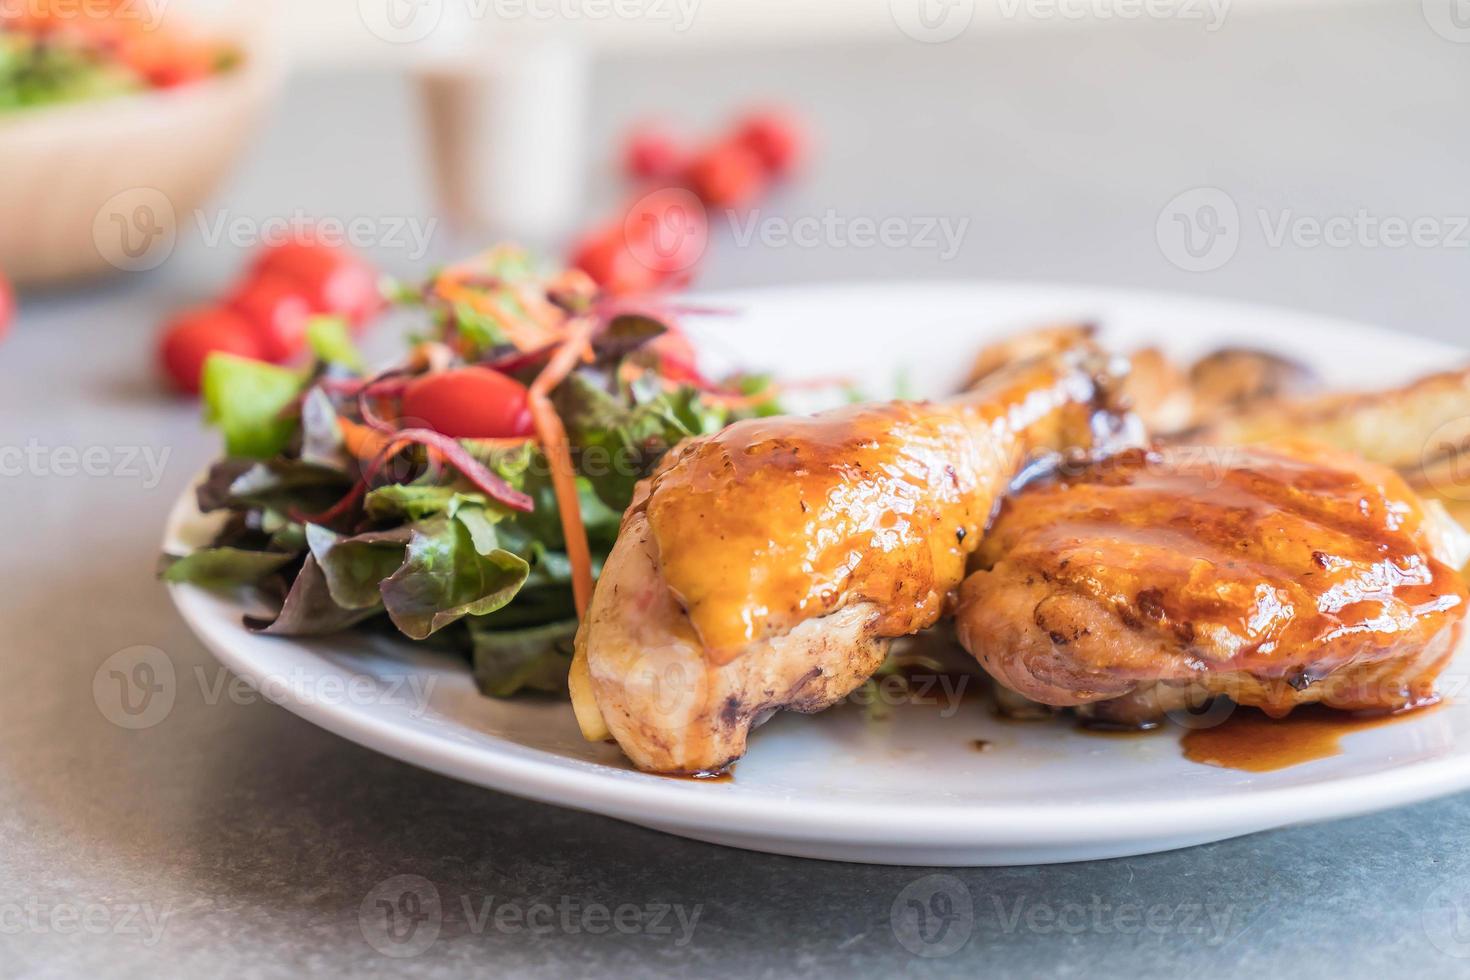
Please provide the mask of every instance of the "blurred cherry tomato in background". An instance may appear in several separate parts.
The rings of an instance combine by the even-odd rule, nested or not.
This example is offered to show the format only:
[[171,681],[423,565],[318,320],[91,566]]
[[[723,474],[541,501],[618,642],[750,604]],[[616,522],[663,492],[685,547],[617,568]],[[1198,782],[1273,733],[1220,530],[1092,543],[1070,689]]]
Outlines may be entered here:
[[770,109],[748,114],[737,124],[735,140],[751,150],[760,158],[767,173],[776,178],[788,177],[802,163],[805,147],[800,124],[792,114],[778,109]]
[[687,163],[687,154],[676,137],[669,130],[654,124],[645,123],[635,128],[629,136],[626,144],[623,165],[624,172],[630,178],[637,181],[670,181],[675,179]]
[[198,394],[204,361],[210,353],[223,352],[256,359],[263,358],[263,349],[250,322],[238,313],[223,307],[199,307],[179,315],[166,326],[160,340],[158,351],[162,368],[175,387],[185,392]]
[[307,238],[269,247],[257,258],[252,275],[278,274],[297,283],[315,312],[345,315],[353,325],[361,325],[383,306],[375,271],[362,260],[344,249],[331,247]]
[[603,288],[616,295],[631,295],[651,291],[659,285],[662,277],[656,269],[638,259],[628,247],[622,222],[604,227],[582,239],[572,252],[570,264],[586,273]]
[[709,207],[738,208],[751,204],[765,189],[767,175],[764,161],[755,151],[740,141],[728,140],[718,143],[700,153],[687,168],[684,178],[690,189]]
[[0,274],[0,339],[4,338],[14,317],[16,306],[13,290],[4,276]]
[[293,280],[277,273],[266,272],[249,279],[230,299],[228,305],[249,322],[261,347],[264,358],[277,364],[297,356],[305,348],[307,324],[313,310],[301,287]]
[[442,434],[455,438],[506,438],[530,435],[533,431],[527,388],[508,376],[488,368],[473,366],[426,375],[413,381],[404,392],[401,408],[403,419],[410,425],[422,423]]
[[629,208],[623,223],[623,235],[629,250],[635,259],[665,278],[688,272],[702,257],[708,244],[709,230],[706,210],[696,195],[684,188],[670,187],[656,190],[642,196]]
[[703,381],[697,366],[697,353],[689,337],[676,327],[672,327],[649,343],[647,349],[657,355],[659,359],[658,369],[660,374],[669,380],[677,382],[699,382]]

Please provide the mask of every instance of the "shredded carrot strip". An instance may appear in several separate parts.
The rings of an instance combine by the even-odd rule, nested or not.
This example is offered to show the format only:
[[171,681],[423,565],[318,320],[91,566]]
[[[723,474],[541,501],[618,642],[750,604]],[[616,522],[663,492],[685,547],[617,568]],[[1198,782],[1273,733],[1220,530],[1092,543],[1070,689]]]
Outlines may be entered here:
[[462,303],[494,321],[496,325],[519,350],[530,350],[545,344],[553,332],[540,322],[534,320],[527,322],[510,315],[496,303],[494,297],[482,290],[469,288],[456,282],[441,283],[436,286],[437,293],[450,303]]
[[596,322],[593,318],[581,318],[570,325],[567,337],[529,388],[529,402],[537,435],[548,462],[571,569],[574,600],[579,619],[585,617],[592,593],[593,583],[590,547],[581,514],[568,438],[561,420],[548,396],[574,368],[587,348]]
[[560,419],[549,399],[545,395],[533,394],[529,402],[533,418],[548,462],[571,570],[574,600],[578,618],[584,618],[590,603],[593,585],[590,548],[580,509],[567,435]]
[[510,287],[514,295],[541,330],[549,334],[558,334],[564,326],[566,318],[565,313],[548,299],[544,285],[534,285],[530,283],[521,283]]
[[369,426],[356,423],[344,417],[338,417],[338,423],[345,447],[352,456],[359,460],[372,459],[390,442],[389,437]]
[[[523,351],[544,345],[559,333],[564,320],[562,312],[547,299],[543,291],[533,289],[527,284],[504,284],[503,289],[486,288],[486,284],[472,282],[486,266],[492,263],[502,249],[497,247],[453,265],[441,272],[432,285],[434,293],[451,304],[463,304],[491,319],[515,346]],[[525,310],[528,320],[514,315],[499,304],[497,297],[498,291],[514,297]]]
[[590,340],[598,322],[591,317],[578,319],[569,325],[564,340],[552,356],[545,367],[530,385],[531,392],[546,396],[569,375],[590,348]]

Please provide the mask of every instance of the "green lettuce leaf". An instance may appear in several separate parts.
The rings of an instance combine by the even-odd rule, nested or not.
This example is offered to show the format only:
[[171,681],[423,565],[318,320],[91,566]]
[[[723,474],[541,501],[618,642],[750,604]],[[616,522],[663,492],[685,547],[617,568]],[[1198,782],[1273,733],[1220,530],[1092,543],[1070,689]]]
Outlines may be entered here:
[[365,368],[362,356],[351,339],[347,320],[339,316],[322,315],[313,317],[307,323],[307,343],[315,358],[321,362],[340,365],[360,374]]
[[224,437],[227,455],[259,459],[270,459],[286,448],[297,428],[297,420],[282,415],[301,391],[303,379],[296,371],[254,360],[215,352],[205,360],[201,388],[206,420],[220,429]]
[[407,526],[386,531],[371,532],[350,537],[343,536],[317,525],[307,525],[305,535],[312,554],[324,577],[329,593],[336,604],[346,609],[373,609],[382,607],[381,583],[402,566],[411,531]]
[[494,546],[483,552],[476,545],[476,538],[461,514],[453,518],[437,517],[412,525],[404,564],[380,585],[385,608],[396,626],[412,639],[422,639],[465,616],[490,614],[507,604],[519,592],[529,573],[529,563],[511,552]]
[[585,373],[572,374],[554,393],[555,405],[581,458],[581,469],[598,496],[611,509],[620,514],[631,501],[635,483],[650,473],[658,460],[670,448],[685,438],[718,430],[729,419],[725,410],[704,405],[695,389],[686,387],[671,392],[635,386],[624,394],[635,401],[630,408],[624,399],[604,389]]
[[333,600],[325,578],[314,557],[308,554],[301,570],[292,584],[281,610],[274,620],[265,620],[250,616],[245,619],[247,627],[255,631],[274,635],[303,636],[325,635],[349,628],[380,612],[380,608],[348,609],[339,605]]
[[521,629],[488,629],[487,620],[473,617],[468,621],[473,653],[473,671],[478,688],[488,697],[506,698],[527,689],[560,695],[567,690],[567,679],[572,657],[572,643],[577,627],[576,619],[548,623]]
[[594,346],[596,356],[603,362],[614,362],[627,356],[668,331],[667,325],[654,317],[637,313],[626,313],[613,318],[596,340]]
[[415,521],[442,514],[453,517],[462,505],[468,504],[484,508],[490,504],[484,494],[463,491],[455,486],[414,483],[410,484],[389,484],[370,491],[365,497],[364,506],[368,516],[374,520],[383,521],[397,518]]
[[170,583],[190,583],[210,588],[225,588],[254,584],[287,566],[296,556],[291,553],[252,551],[231,547],[202,548],[182,557],[165,556],[161,577]]
[[282,513],[288,513],[293,507],[309,513],[325,509],[340,499],[351,485],[351,480],[344,472],[301,461],[283,459],[253,464],[238,473],[225,485],[211,478],[200,491],[201,508],[207,511],[223,508],[263,508]]

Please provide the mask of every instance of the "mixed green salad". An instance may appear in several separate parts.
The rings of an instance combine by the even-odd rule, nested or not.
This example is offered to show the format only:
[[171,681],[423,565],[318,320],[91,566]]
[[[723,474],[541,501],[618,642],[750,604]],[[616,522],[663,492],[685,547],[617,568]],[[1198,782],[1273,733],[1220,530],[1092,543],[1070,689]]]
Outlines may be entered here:
[[103,60],[90,50],[46,43],[34,35],[10,31],[0,31],[0,111],[101,98],[137,90],[141,87],[135,75],[119,64]]
[[775,412],[775,389],[761,376],[738,376],[712,381],[701,374],[675,313],[665,302],[612,299],[578,270],[541,275],[522,251],[500,247],[444,270],[419,287],[393,286],[393,301],[421,311],[423,326],[402,364],[376,374],[365,371],[344,322],[320,317],[309,328],[314,363],[305,371],[216,353],[206,363],[202,385],[206,416],[224,437],[224,452],[197,489],[199,508],[225,521],[210,547],[163,559],[163,579],[223,588],[254,587],[274,601],[274,616],[247,620],[249,628],[271,635],[312,636],[354,627],[381,629],[464,653],[484,694],[503,697],[527,690],[564,691],[577,619],[637,483],[678,440],[720,429],[735,418]]
[[91,0],[83,6],[58,0],[31,0],[23,4],[0,4],[0,113],[98,99],[153,89],[174,87],[228,70],[239,61],[240,54],[232,45],[195,37],[168,24],[153,23],[140,15],[140,7],[126,0]]

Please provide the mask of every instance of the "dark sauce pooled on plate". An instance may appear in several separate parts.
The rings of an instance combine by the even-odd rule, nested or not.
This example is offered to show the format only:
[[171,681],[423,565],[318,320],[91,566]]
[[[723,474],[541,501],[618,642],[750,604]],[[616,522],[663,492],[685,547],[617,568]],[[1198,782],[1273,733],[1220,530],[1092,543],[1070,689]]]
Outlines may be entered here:
[[1355,732],[1391,724],[1436,709],[1434,703],[1392,713],[1367,714],[1336,711],[1314,705],[1297,708],[1284,718],[1274,719],[1259,711],[1240,708],[1219,725],[1187,731],[1181,738],[1184,757],[1196,763],[1250,772],[1269,772],[1340,754],[1342,737]]
[[[1237,707],[1218,725],[1184,730],[1179,739],[1183,756],[1194,763],[1248,772],[1269,772],[1341,754],[1341,737],[1417,717],[1446,703],[1442,700],[1433,700],[1395,712],[1347,712],[1316,705],[1300,706],[1283,718],[1275,719],[1256,709]],[[1106,738],[1155,737],[1174,729],[1175,725],[1156,722],[1137,727],[1097,724],[1074,716],[1075,728],[1079,733]],[[999,712],[995,716],[1000,720],[1030,724],[1043,719]],[[1047,717],[1054,719],[1067,716],[1059,713]]]

